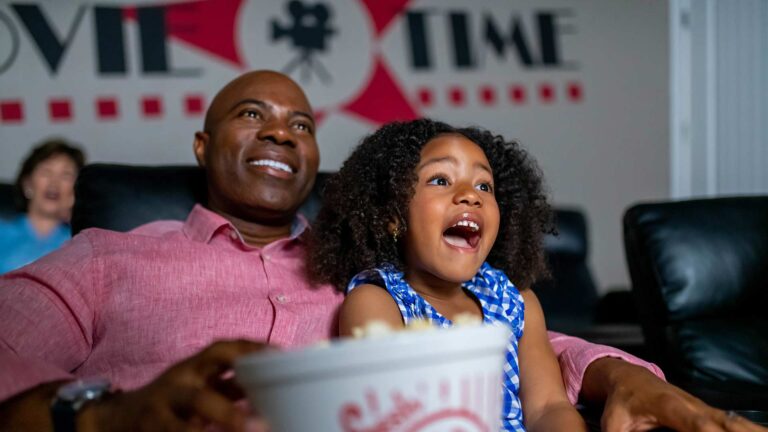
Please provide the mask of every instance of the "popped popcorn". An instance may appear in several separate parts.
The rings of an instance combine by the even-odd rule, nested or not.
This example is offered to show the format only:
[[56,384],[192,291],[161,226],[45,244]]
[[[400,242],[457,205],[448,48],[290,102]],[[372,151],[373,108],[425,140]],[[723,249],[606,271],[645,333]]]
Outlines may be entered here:
[[[385,322],[377,320],[372,320],[367,322],[362,326],[352,328],[352,336],[355,338],[361,338],[378,337],[390,334],[398,331]],[[455,316],[453,320],[453,325],[459,327],[477,325],[482,324],[482,319],[475,315],[468,313],[460,313]],[[403,331],[423,331],[432,330],[436,328],[429,320],[423,319],[412,319],[403,329]]]

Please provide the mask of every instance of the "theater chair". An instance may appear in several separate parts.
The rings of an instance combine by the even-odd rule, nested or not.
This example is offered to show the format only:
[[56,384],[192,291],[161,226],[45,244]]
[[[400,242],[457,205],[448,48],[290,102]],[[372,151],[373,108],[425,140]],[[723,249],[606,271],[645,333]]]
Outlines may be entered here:
[[552,275],[551,279],[541,281],[534,285],[533,289],[540,301],[544,312],[548,329],[583,338],[596,343],[610,345],[644,358],[646,354],[641,329],[637,320],[637,315],[630,291],[615,289],[600,297],[587,261],[589,249],[587,222],[583,212],[576,209],[555,209],[557,236],[545,236],[545,250]]
[[[642,204],[630,208],[624,215],[624,238],[632,285],[647,346],[654,361],[660,365],[670,380],[713,405],[726,409],[768,411],[768,197],[739,197]],[[761,419],[768,422],[768,414]]]
[[[80,171],[75,188],[76,198],[72,219],[72,229],[75,234],[86,228],[95,227],[121,231],[126,231],[145,223],[161,219],[184,220],[196,202],[205,203],[206,197],[205,174],[200,168],[189,166],[170,166],[158,167],[94,164],[85,167]],[[559,235],[546,237],[545,247],[553,272],[553,279],[536,284],[534,289],[540,299],[551,329],[583,337],[594,342],[610,344],[637,354],[643,343],[639,325],[622,323],[605,325],[599,318],[600,305],[607,302],[599,302],[597,290],[587,264],[587,233],[585,217],[580,211],[560,209],[555,211]],[[320,172],[310,196],[300,211],[312,220],[320,207],[320,193],[329,174]],[[634,315],[632,301],[608,302],[619,307],[608,307],[614,315],[625,319]]]
[[[196,203],[206,204],[207,187],[204,171],[197,166],[138,166],[103,164],[92,164],[85,167],[80,171],[75,187],[76,198],[71,221],[73,235],[87,228],[101,228],[119,231],[127,231],[146,223],[158,220],[185,220],[189,212]],[[328,174],[320,173],[310,197],[301,210],[308,218],[313,218],[319,208],[319,191]]]
[[0,220],[4,220],[11,219],[18,215],[18,212],[15,205],[14,186],[13,184],[0,183]]

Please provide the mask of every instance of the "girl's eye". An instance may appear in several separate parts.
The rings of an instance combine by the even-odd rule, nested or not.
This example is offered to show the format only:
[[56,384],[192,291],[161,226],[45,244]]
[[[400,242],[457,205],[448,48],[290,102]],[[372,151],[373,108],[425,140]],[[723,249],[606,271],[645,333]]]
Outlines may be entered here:
[[432,185],[442,186],[446,186],[449,184],[447,179],[446,178],[441,176],[436,176],[438,177],[434,177],[427,182],[427,184]]
[[481,191],[492,193],[493,191],[493,186],[489,183],[481,183],[476,186],[476,188]]

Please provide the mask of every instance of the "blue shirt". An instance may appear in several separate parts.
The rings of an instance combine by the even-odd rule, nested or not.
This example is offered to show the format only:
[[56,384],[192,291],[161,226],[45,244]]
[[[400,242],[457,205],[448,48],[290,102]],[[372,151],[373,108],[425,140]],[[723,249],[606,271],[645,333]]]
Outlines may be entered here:
[[40,238],[35,231],[26,215],[22,215],[10,220],[0,220],[0,274],[10,271],[28,264],[58,248],[71,237],[71,231],[69,225],[61,224],[45,237]]
[[[510,327],[512,334],[508,346],[504,371],[504,389],[502,421],[502,431],[524,431],[523,416],[519,395],[519,377],[518,344],[523,333],[524,321],[524,302],[520,293],[503,272],[484,262],[475,276],[469,281],[462,284],[463,288],[477,299],[481,305],[484,323],[500,322]],[[450,327],[453,323],[438,312],[405,281],[403,273],[390,264],[385,264],[378,268],[361,272],[352,279],[347,288],[347,292],[362,284],[384,285],[397,304],[406,325],[413,319],[422,319],[427,320],[441,327]]]

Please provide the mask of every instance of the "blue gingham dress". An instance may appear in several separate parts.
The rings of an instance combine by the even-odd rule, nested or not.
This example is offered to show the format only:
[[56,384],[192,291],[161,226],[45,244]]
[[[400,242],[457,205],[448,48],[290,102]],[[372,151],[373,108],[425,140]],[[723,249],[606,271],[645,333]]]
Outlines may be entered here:
[[[519,395],[519,379],[518,342],[523,333],[524,321],[524,302],[520,293],[503,272],[483,263],[476,275],[462,286],[477,298],[482,308],[484,323],[500,322],[509,326],[512,331],[504,368],[504,383],[502,431],[525,431],[523,416]],[[397,304],[406,325],[413,319],[425,319],[441,327],[450,327],[453,323],[438,312],[405,282],[403,273],[390,264],[385,264],[378,268],[364,271],[355,276],[348,285],[346,293],[363,284],[384,285]]]

